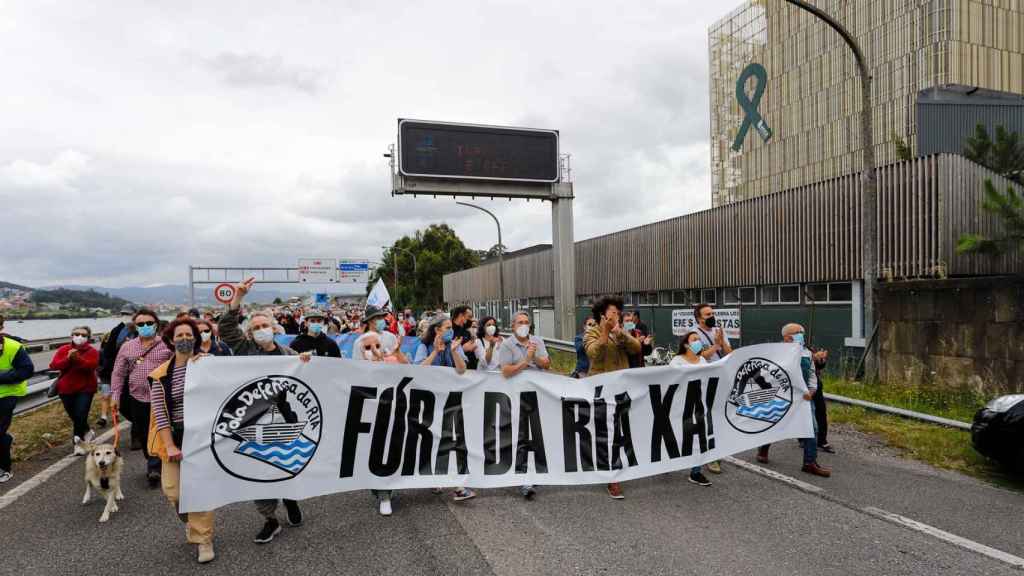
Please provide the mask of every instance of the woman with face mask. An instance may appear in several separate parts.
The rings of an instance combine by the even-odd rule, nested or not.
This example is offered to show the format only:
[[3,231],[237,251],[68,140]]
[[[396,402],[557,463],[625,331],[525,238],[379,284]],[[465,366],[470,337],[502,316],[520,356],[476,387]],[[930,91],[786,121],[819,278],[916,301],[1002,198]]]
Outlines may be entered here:
[[[695,331],[690,331],[680,339],[678,354],[670,361],[669,366],[682,368],[688,366],[704,365],[709,364],[701,354],[704,348],[704,344],[699,334]],[[704,474],[701,466],[694,466],[690,472],[689,481],[702,486],[711,486],[711,483]]]
[[171,357],[173,353],[158,336],[159,320],[155,312],[141,308],[132,319],[139,336],[124,343],[116,357],[111,384],[111,408],[131,421],[131,450],[141,450],[147,461],[147,479],[151,487],[159,485],[161,463],[159,458],[149,453],[146,442],[151,412],[148,375]]
[[437,314],[431,321],[417,349],[413,363],[427,366],[442,366],[454,368],[458,374],[463,374],[466,369],[466,363],[465,354],[461,346],[462,338],[455,338],[451,320],[446,314]]
[[500,372],[501,368],[499,360],[498,349],[504,339],[498,334],[496,318],[488,316],[481,319],[481,324],[476,332],[479,343],[474,352],[478,360],[478,370],[493,372]]
[[200,353],[216,356],[231,356],[232,352],[228,346],[218,338],[212,322],[207,320],[197,320],[196,323],[199,329],[200,337]]
[[71,343],[63,346],[58,350],[50,364],[50,369],[61,372],[56,381],[57,392],[73,425],[73,442],[75,455],[85,455],[82,443],[91,441],[95,435],[88,425],[88,417],[93,397],[97,390],[98,383],[96,371],[99,361],[99,352],[90,345],[91,329],[85,325],[73,329],[71,333]]
[[[149,436],[149,450],[161,459],[161,483],[164,494],[176,511],[180,494],[180,465],[184,433],[183,416],[184,384],[188,367],[202,352],[203,341],[199,324],[190,318],[174,320],[164,331],[162,338],[165,345],[174,350],[173,356],[149,374],[153,415]],[[200,564],[214,560],[213,536],[214,516],[211,511],[179,514],[179,519],[187,525],[187,542],[198,546],[197,560]]]

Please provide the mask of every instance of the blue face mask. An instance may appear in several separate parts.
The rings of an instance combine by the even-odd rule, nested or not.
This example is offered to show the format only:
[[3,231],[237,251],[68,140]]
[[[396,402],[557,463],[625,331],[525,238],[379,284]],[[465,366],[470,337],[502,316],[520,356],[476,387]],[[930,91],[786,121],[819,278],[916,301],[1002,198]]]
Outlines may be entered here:
[[700,354],[704,347],[703,342],[698,340],[689,343],[689,349],[695,354]]
[[139,326],[138,329],[139,336],[145,338],[150,338],[155,336],[156,330],[156,325],[149,325],[147,326]]
[[445,332],[444,333],[442,337],[445,343],[449,343],[453,340],[454,336],[454,332],[451,328]]
[[635,323],[630,321],[631,322],[625,322],[624,325],[624,329],[628,331],[631,331],[635,329]]
[[320,335],[323,329],[323,323],[308,323],[307,328],[308,326],[308,331],[312,336],[316,336]]
[[802,333],[797,333],[792,336],[792,338],[793,342],[798,344],[802,346],[804,345],[805,341],[804,333],[800,332]]
[[386,328],[387,327],[387,323],[385,319],[377,319],[375,322],[375,326],[377,331],[379,332],[383,332]]

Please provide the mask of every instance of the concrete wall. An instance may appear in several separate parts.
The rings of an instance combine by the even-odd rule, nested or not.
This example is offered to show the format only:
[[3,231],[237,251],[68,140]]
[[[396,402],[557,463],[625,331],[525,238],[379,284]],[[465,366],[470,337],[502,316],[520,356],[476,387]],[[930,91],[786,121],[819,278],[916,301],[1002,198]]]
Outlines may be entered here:
[[899,384],[922,384],[950,390],[972,390],[985,395],[1024,391],[1024,276],[904,282],[881,284],[879,292],[881,375],[884,382]]

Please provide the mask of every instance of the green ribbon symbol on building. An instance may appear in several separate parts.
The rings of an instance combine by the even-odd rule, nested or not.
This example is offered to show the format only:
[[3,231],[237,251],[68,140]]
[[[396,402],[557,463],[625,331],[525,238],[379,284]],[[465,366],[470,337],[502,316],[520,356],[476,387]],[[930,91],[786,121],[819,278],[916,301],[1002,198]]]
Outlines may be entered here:
[[[738,103],[745,113],[745,117],[731,148],[738,153],[741,149],[750,127],[753,125],[765,143],[771,138],[772,132],[757,109],[767,85],[767,72],[763,65],[756,63],[750,63],[742,72],[736,84],[736,95]],[[756,83],[752,100],[747,96],[745,88],[747,80],[752,77],[756,79]]]

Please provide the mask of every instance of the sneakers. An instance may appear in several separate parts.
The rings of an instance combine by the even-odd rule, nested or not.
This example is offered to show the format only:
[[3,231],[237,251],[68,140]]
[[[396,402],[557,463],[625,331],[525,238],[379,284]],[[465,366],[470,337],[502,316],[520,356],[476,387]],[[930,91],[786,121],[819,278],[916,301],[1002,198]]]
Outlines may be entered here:
[[0,470],[0,483],[5,483],[11,480],[13,477],[12,473],[8,471],[4,471]]
[[96,420],[96,424],[95,422],[97,428],[104,428],[108,425],[108,421],[106,415],[102,415]]
[[392,509],[391,502],[390,498],[385,497],[379,499],[379,514],[386,517],[392,515]]
[[831,469],[821,466],[815,462],[803,465],[802,471],[806,473],[826,478],[831,476]]
[[160,485],[161,476],[159,472],[153,471],[148,471],[146,477],[150,488],[155,488]]
[[282,530],[280,523],[275,517],[270,519],[267,519],[262,529],[254,539],[254,543],[263,544],[271,542]]
[[704,474],[700,472],[692,473],[688,478],[689,482],[702,486],[711,486],[712,484]]
[[462,488],[455,490],[452,494],[453,500],[457,502],[467,500],[476,497],[476,493],[468,488]]
[[819,444],[818,449],[824,452],[831,454],[837,453],[833,446],[829,443],[824,444]]
[[74,448],[73,449],[73,455],[79,456],[87,454],[82,445],[83,440],[78,436],[74,436],[73,441]]
[[443,494],[443,489],[439,487],[435,487],[431,489],[431,493],[436,495],[440,495]]
[[709,472],[716,474],[722,474],[721,464],[717,461],[707,463],[706,467]]
[[525,485],[520,487],[520,493],[527,501],[532,501],[536,495],[536,489],[531,485]]
[[768,456],[769,452],[767,447],[763,447],[758,449],[756,458],[757,462],[762,463],[768,463],[769,461]]
[[287,515],[287,519],[290,526],[295,527],[302,525],[303,521],[303,515],[296,501],[290,500],[283,500]]
[[198,544],[198,552],[197,559],[198,563],[203,564],[211,562],[215,557],[214,549],[212,543]]
[[607,485],[607,490],[610,497],[614,499],[624,499],[624,494],[619,483],[611,483]]

